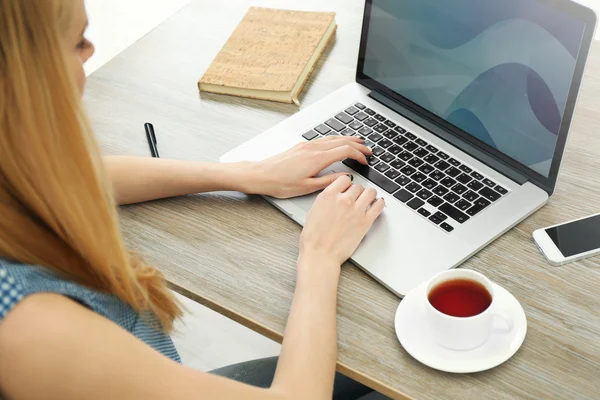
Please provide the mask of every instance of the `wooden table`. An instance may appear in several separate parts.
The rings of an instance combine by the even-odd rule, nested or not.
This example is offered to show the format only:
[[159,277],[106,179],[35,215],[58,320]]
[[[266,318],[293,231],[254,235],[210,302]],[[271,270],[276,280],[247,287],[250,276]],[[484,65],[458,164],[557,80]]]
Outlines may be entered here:
[[[392,323],[399,299],[354,266],[346,263],[340,280],[338,315],[339,347],[338,370],[394,398],[456,398],[469,399],[494,398],[571,399],[600,398],[600,258],[594,258],[557,268],[547,264],[530,237],[534,229],[599,211],[600,181],[597,177],[600,152],[600,45],[593,50],[557,190],[548,205],[465,263],[464,267],[480,271],[513,293],[522,302],[530,324],[524,345],[512,359],[489,372],[455,375],[435,371],[416,362],[399,346]],[[107,64],[90,78],[85,101],[102,148],[107,154],[150,155],[142,124],[151,120],[155,125],[162,157],[217,161],[219,156],[299,110],[296,106],[215,95],[199,95],[196,83],[250,5],[336,11],[339,26],[335,42],[327,49],[300,98],[305,107],[354,79],[363,8],[361,0],[303,0],[281,2],[274,0],[205,0],[194,2]],[[259,197],[233,193],[214,193],[159,201],[121,208],[122,226],[128,245],[142,252],[148,260],[165,273],[173,289],[280,343],[294,289],[296,255],[300,227]]]

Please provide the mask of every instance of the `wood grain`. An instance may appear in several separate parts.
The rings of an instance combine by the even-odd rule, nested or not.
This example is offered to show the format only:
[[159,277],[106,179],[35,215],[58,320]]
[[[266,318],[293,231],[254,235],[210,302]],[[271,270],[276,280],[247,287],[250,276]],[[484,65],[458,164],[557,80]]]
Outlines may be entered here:
[[[556,192],[546,206],[465,263],[464,267],[480,271],[515,295],[522,304],[528,317],[529,329],[523,347],[507,363],[484,373],[455,375],[435,371],[416,362],[401,348],[394,334],[393,319],[399,300],[355,266],[344,265],[339,289],[338,316],[339,347],[338,370],[394,398],[438,399],[443,398],[480,399],[600,399],[600,258],[593,258],[561,267],[551,267],[537,249],[530,236],[535,229],[599,211],[600,181],[596,179],[600,153],[600,45],[593,49]],[[249,6],[282,7],[278,0],[205,0],[192,3],[90,77],[86,101],[99,141],[107,154],[149,155],[142,123],[152,121],[156,129],[161,153],[164,157],[215,161],[221,155],[297,111],[296,106],[239,98],[197,94],[198,71],[205,70]],[[294,287],[297,246],[300,227],[259,197],[234,193],[213,193],[152,202],[121,208],[122,226],[128,245],[140,251],[165,274],[175,290],[275,340],[281,341]],[[328,48],[306,86],[303,103],[308,105],[353,80],[364,4],[358,0],[300,0],[285,2],[286,8],[337,11],[338,33],[335,45]]]

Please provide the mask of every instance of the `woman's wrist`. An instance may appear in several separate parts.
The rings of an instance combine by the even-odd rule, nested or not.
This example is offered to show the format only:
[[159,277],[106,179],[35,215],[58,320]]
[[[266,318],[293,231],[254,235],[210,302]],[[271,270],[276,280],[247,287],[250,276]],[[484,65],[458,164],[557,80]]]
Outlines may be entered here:
[[337,288],[341,271],[341,264],[335,258],[328,254],[311,251],[301,250],[297,262],[297,285],[313,285],[317,283],[328,286],[333,286]]

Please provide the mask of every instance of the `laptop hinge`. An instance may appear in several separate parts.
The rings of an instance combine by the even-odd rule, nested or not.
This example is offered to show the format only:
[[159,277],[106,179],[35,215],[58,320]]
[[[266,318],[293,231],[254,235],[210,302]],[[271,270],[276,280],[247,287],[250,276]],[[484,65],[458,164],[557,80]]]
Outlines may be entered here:
[[370,97],[427,130],[456,147],[505,176],[521,185],[527,182],[528,178],[508,165],[490,155],[482,150],[450,133],[438,125],[428,120],[419,114],[391,99],[385,95],[373,90],[369,94]]

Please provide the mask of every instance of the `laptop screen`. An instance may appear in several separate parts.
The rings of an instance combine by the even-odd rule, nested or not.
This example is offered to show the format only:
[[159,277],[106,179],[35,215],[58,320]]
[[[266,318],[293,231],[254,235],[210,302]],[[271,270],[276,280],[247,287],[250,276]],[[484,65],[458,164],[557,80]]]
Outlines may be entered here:
[[545,177],[549,175],[585,29],[586,23],[541,1],[533,0],[372,0],[363,67],[364,74],[419,106],[436,115],[488,145]]

